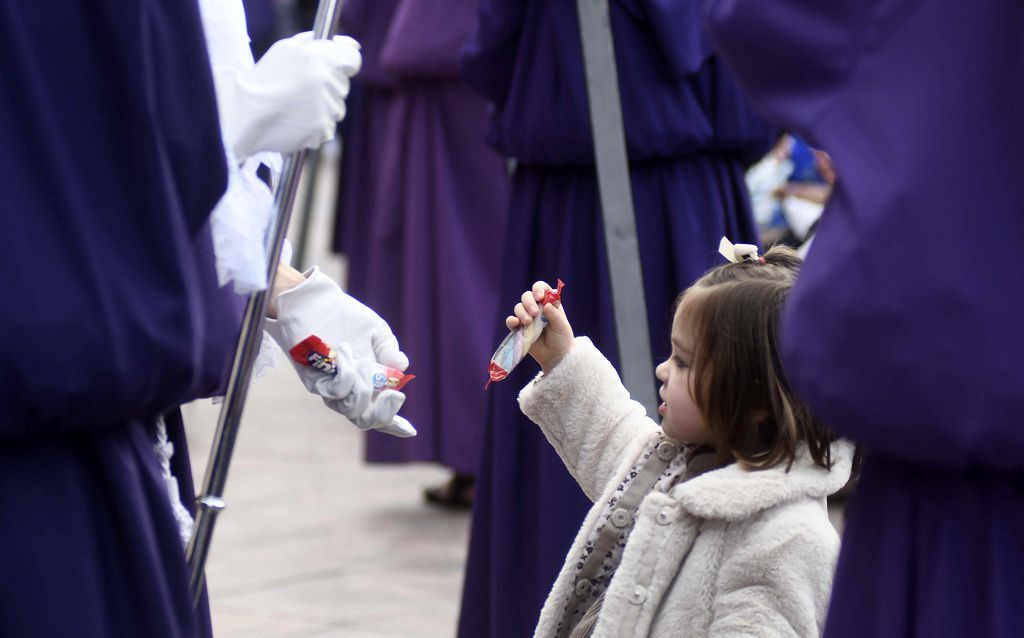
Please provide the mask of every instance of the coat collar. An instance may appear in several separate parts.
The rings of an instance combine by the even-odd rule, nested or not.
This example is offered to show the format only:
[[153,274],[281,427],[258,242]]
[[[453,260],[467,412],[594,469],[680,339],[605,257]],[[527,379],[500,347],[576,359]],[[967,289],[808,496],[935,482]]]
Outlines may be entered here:
[[823,498],[841,489],[850,478],[854,446],[846,440],[834,441],[831,447],[833,466],[829,471],[814,464],[805,446],[798,451],[797,458],[787,473],[785,465],[765,470],[747,471],[735,464],[703,474],[672,489],[670,495],[681,507],[699,518],[731,520],[743,519],[759,511],[802,498]]

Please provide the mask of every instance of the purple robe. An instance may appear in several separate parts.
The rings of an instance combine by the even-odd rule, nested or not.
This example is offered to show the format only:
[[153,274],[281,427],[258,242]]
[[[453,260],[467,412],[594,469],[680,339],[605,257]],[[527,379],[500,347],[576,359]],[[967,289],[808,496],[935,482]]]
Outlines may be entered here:
[[249,35],[252,50],[257,61],[263,55],[276,40],[279,35],[278,30],[278,8],[273,0],[243,0],[243,4],[246,22],[246,29]]
[[760,109],[832,155],[838,172],[837,186],[783,320],[783,357],[794,385],[827,422],[869,448],[866,466],[848,516],[826,632],[829,637],[862,636],[1020,636],[1024,622],[1024,429],[1019,422],[1024,410],[1024,332],[1020,325],[1024,276],[1019,248],[1024,242],[1024,130],[1023,126],[1024,5],[1015,0],[992,0],[981,5],[941,0],[810,2],[800,1],[711,0],[706,10],[718,46]]
[[346,233],[341,246],[351,257],[349,291],[375,309],[394,329],[417,377],[406,390],[407,400],[401,412],[419,428],[416,438],[400,439],[372,432],[367,436],[367,460],[378,462],[435,461],[463,473],[474,473],[479,463],[485,403],[483,387],[487,362],[493,349],[491,328],[497,311],[497,290],[507,194],[505,162],[485,144],[487,121],[486,102],[458,78],[458,55],[475,18],[476,0],[449,1],[443,5],[427,0],[403,0],[397,3],[351,2],[345,5],[345,28],[364,42],[364,85],[347,143],[340,214]]
[[[611,3],[611,8],[649,323],[634,329],[648,330],[652,341],[651,384],[656,361],[668,354],[673,299],[718,259],[716,249],[722,235],[753,243],[757,238],[743,179],[744,161],[767,149],[774,131],[749,112],[733,81],[712,55],[693,3],[631,0]],[[489,141],[506,155],[517,159],[503,261],[500,313],[491,321],[493,348],[506,332],[501,320],[535,279],[565,280],[565,302],[576,333],[591,337],[614,362],[618,359],[605,249],[597,194],[591,135],[575,4],[572,0],[484,0],[478,28],[465,53],[463,69],[471,84],[496,104]],[[479,478],[459,630],[461,638],[531,636],[539,611],[590,504],[538,429],[518,411],[517,393],[538,370],[529,358],[504,381],[490,387],[484,456]]]
[[[351,90],[346,102],[347,114],[340,126],[340,136],[343,141],[343,149],[337,211],[332,248],[337,252],[346,255],[350,264],[363,264],[369,259],[370,223],[361,211],[374,200],[381,174],[376,168],[380,164],[381,140],[385,136],[384,119],[375,114],[387,111],[393,92],[395,81],[379,64],[380,51],[399,0],[351,0],[343,6],[341,30],[360,41],[363,63],[360,72],[351,82]],[[346,290],[356,296],[364,297],[370,272],[365,266],[348,270]]]
[[[209,612],[193,613],[183,550],[154,451],[153,422],[161,413],[218,387],[239,328],[229,292],[218,290],[206,218],[225,188],[226,170],[208,60],[196,4],[176,1],[98,0],[54,9],[45,3],[4,3],[0,8],[0,191],[0,270],[5,273],[0,337],[0,636],[181,637],[209,635]],[[179,426],[171,429],[179,444],[178,464],[185,461]],[[181,498],[192,494],[186,480]]]

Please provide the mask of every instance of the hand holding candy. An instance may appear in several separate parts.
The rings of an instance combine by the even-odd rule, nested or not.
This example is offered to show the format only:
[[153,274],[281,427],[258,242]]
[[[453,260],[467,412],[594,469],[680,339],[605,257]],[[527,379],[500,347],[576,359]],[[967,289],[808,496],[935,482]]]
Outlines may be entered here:
[[573,331],[560,301],[544,304],[542,308],[540,303],[552,288],[547,282],[539,281],[533,284],[532,290],[524,292],[520,303],[515,306],[514,315],[506,318],[506,325],[511,331],[523,326],[528,326],[537,321],[542,313],[549,323],[538,339],[533,343],[528,352],[541,366],[545,373],[550,372],[572,348],[574,341]]
[[266,330],[289,355],[302,382],[310,391],[321,396],[327,406],[345,416],[360,429],[373,429],[397,436],[414,436],[417,432],[407,421],[396,415],[406,396],[399,391],[403,382],[413,377],[402,373],[409,364],[387,323],[371,310],[343,292],[333,280],[315,268],[298,284],[276,295],[276,318],[267,318]]

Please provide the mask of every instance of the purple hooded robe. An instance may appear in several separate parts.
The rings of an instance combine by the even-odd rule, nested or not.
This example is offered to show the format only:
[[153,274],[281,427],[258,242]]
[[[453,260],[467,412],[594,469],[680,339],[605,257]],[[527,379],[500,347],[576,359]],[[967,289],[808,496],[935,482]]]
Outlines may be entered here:
[[1024,466],[1024,329],[1024,269],[1019,247],[1024,244],[1024,124],[1024,4],[1014,0],[962,3],[949,0],[874,0],[814,1],[708,0],[707,16],[716,44],[759,109],[832,155],[839,178],[783,320],[783,359],[794,385],[822,418],[869,450],[861,481],[850,505],[826,631],[828,637],[1019,636],[1024,626]]

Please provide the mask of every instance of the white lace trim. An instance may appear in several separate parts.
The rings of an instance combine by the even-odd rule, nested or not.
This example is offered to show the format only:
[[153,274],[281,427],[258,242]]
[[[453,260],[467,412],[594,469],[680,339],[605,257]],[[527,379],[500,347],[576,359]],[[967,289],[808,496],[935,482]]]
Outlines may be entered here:
[[273,197],[268,187],[255,174],[260,162],[254,158],[247,160],[241,168],[237,167],[231,152],[225,144],[229,172],[228,187],[211,214],[211,230],[213,235],[218,281],[221,286],[233,281],[235,293],[245,295],[266,288],[266,274],[267,264],[266,239],[273,212]]
[[161,466],[161,472],[168,494],[171,506],[178,528],[179,533],[183,546],[187,545],[191,537],[193,525],[193,518],[181,502],[178,483],[171,471],[170,461],[174,453],[174,446],[168,439],[166,427],[163,416],[157,420],[155,451]]
[[[259,153],[249,158],[236,158],[226,140],[224,146],[229,172],[227,189],[210,215],[218,280],[222,287],[233,281],[235,292],[243,296],[265,288],[267,259],[265,242],[273,211],[273,197],[269,188],[255,174],[261,162],[271,169],[272,179],[276,180],[281,170],[282,158],[276,153]],[[252,69],[255,63],[250,48],[242,0],[200,0],[199,4],[221,115],[225,117],[224,95],[236,75]]]

